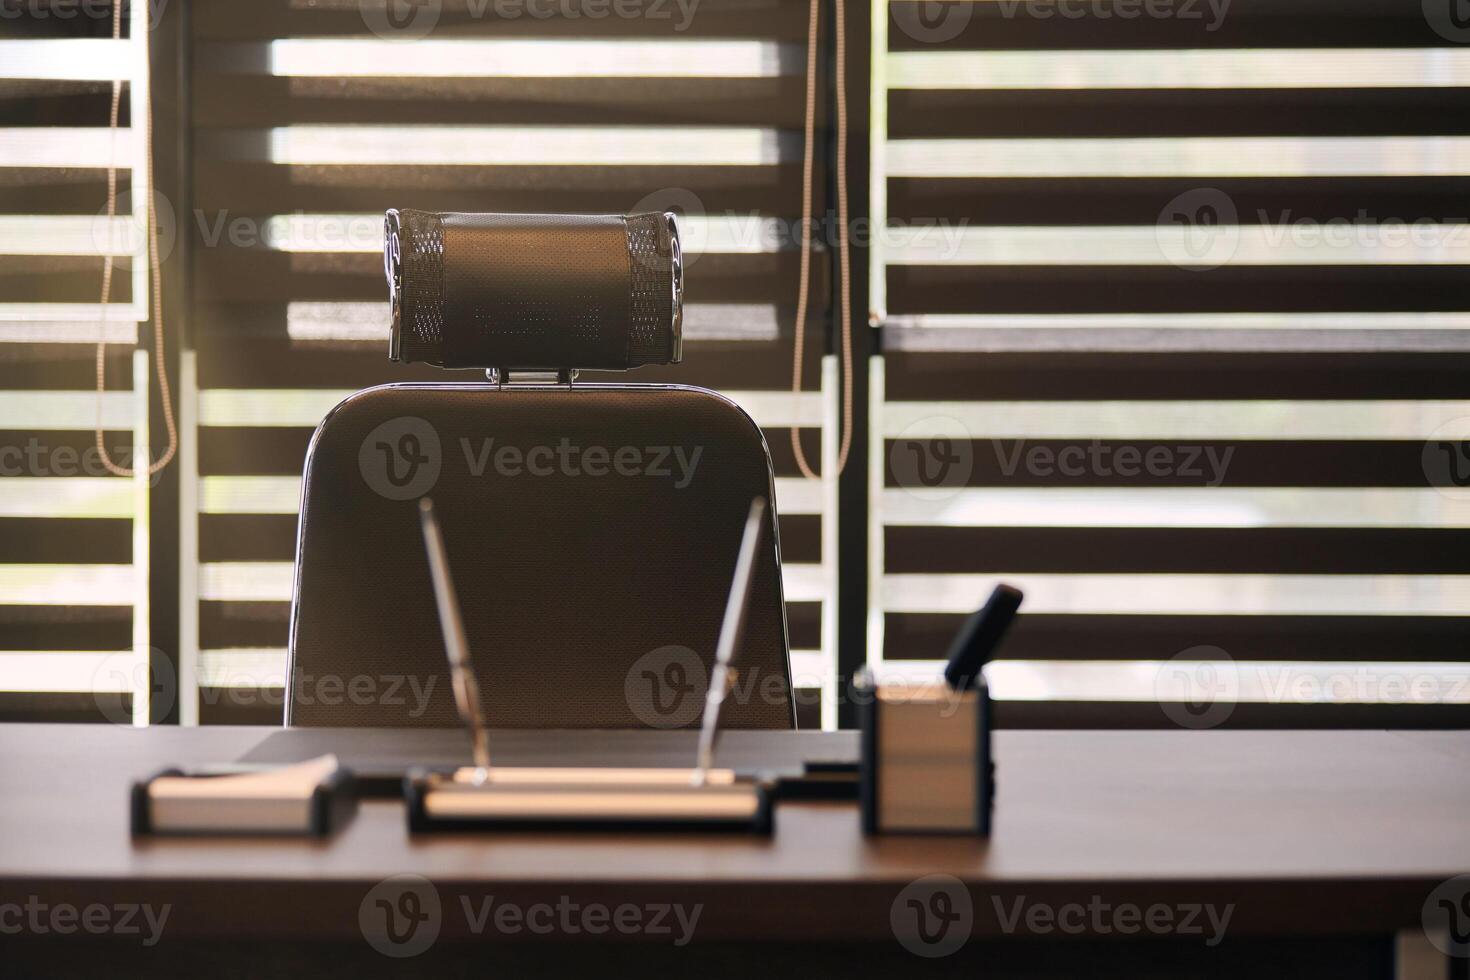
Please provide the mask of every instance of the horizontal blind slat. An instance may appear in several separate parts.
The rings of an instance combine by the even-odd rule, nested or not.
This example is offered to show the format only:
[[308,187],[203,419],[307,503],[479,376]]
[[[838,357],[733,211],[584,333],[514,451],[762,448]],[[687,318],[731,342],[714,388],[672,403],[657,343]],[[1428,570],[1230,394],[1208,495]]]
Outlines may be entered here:
[[[1319,686],[1344,669],[1398,677],[1384,662],[1464,674],[1465,566],[1452,556],[1465,527],[1464,497],[1445,454],[1470,430],[1470,385],[1437,371],[1470,345],[1456,240],[1462,225],[1468,54],[1423,11],[1372,0],[1340,5],[1249,0],[1188,20],[1171,6],[1125,21],[1107,1],[1067,19],[1029,3],[891,1],[875,23],[873,196],[881,230],[873,245],[872,281],[886,357],[875,372],[872,559],[878,567],[870,619],[878,625],[876,669],[933,676],[933,655],[999,580],[1026,591],[1025,614],[988,674],[1002,706],[1035,705],[1027,717],[1065,724],[1178,724],[1158,709],[1155,680],[1175,655],[1206,643]],[[1440,711],[1464,700],[1444,684],[1413,705],[1359,690],[1320,699],[1267,696],[1258,671],[1238,690],[1240,724],[1299,724],[1303,707],[1354,708],[1349,725],[1390,718],[1382,709]],[[1167,461],[1161,470],[1117,468],[1118,451]],[[1214,470],[1184,473],[1181,458],[1213,453]],[[1387,243],[1395,225],[1422,229],[1418,242]]]

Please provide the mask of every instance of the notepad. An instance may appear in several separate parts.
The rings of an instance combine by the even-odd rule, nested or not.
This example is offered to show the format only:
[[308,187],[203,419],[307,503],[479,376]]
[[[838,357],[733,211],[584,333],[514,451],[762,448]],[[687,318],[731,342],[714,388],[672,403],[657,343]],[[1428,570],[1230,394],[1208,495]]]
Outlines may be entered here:
[[329,754],[300,763],[257,771],[215,775],[166,771],[134,787],[134,828],[136,833],[279,833],[318,834],[328,832],[348,793],[349,774],[334,755]]

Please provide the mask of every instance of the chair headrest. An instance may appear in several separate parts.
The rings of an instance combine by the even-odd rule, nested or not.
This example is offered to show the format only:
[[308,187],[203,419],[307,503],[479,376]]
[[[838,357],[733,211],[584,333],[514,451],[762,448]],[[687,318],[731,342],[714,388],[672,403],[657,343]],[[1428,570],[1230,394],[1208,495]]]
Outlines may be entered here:
[[437,213],[403,209],[386,212],[384,262],[393,313],[389,357],[403,362],[426,362],[443,367],[535,371],[577,369],[618,370],[680,361],[682,352],[682,258],[673,214],[603,215],[476,213]]

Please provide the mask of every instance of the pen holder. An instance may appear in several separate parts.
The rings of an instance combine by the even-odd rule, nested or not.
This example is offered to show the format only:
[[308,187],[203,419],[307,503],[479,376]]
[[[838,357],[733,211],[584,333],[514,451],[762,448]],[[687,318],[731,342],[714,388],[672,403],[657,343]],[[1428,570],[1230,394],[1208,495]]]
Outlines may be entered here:
[[994,791],[994,768],[991,756],[992,711],[988,688],[982,678],[965,691],[956,691],[943,682],[928,684],[881,684],[869,678],[860,682],[861,765],[860,770],[860,806],[865,834],[918,834],[989,835]]
[[710,770],[702,782],[693,783],[693,769],[615,769],[500,767],[479,773],[470,767],[447,772],[412,770],[404,778],[409,831],[526,830],[595,831],[609,830],[690,831],[727,831],[769,835],[773,832],[773,801],[769,786],[763,780],[739,777],[730,770]]

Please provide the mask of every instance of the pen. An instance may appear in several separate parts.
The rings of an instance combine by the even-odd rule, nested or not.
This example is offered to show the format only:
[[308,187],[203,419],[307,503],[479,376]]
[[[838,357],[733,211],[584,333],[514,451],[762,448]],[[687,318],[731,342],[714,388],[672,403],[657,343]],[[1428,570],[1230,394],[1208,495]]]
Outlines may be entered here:
[[957,691],[968,690],[980,677],[984,666],[1006,632],[1021,605],[1023,595],[1018,589],[1000,583],[995,588],[985,605],[970,616],[955,638],[950,649],[944,675],[951,688]]
[[471,661],[463,622],[446,556],[443,537],[431,498],[424,497],[419,499],[419,512],[436,602],[450,668],[452,686],[458,710],[471,735],[477,782],[484,782],[489,775],[490,761],[487,730],[484,720],[478,681]]
[[766,506],[765,498],[757,497],[752,500],[744,530],[707,692],[697,752],[697,767],[693,776],[693,785],[702,786],[712,765],[722,706],[727,696],[732,663],[743,638],[746,614],[755,572],[757,554]]

